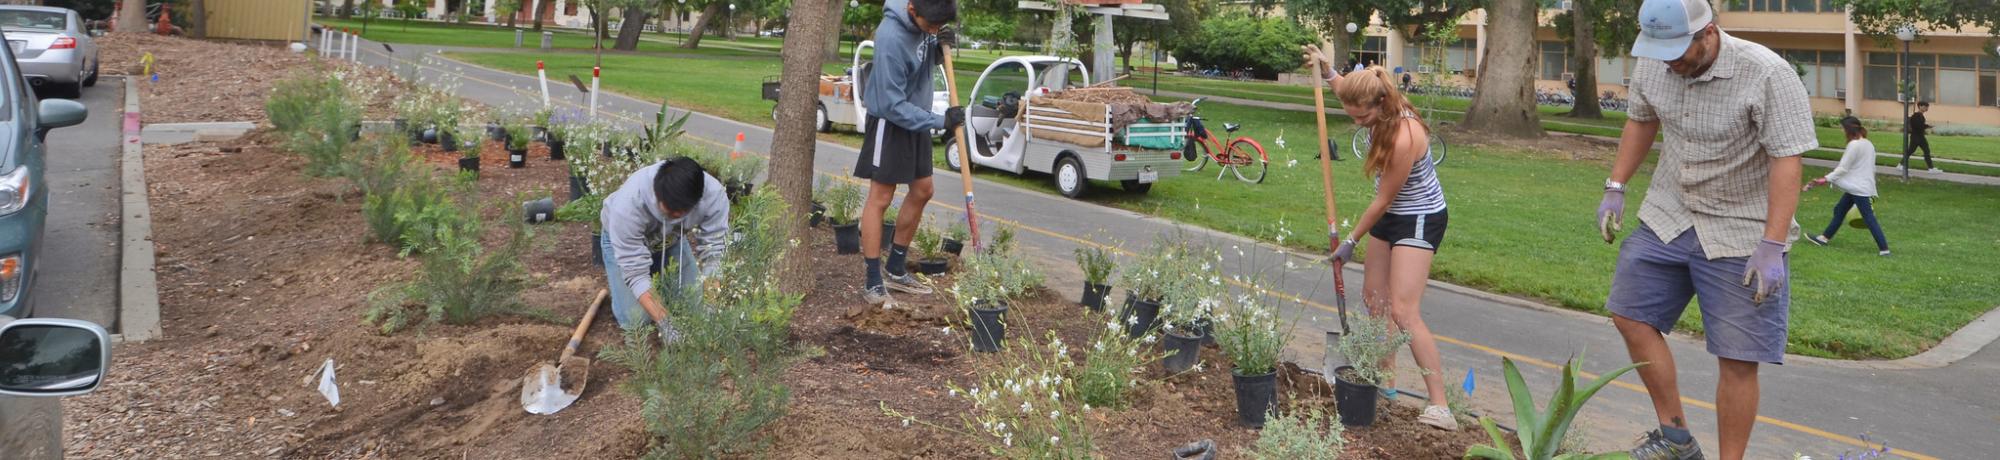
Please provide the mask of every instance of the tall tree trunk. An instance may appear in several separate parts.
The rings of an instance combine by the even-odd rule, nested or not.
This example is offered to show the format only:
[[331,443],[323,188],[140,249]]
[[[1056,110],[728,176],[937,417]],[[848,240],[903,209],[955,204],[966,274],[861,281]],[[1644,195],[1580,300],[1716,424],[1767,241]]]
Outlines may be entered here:
[[1339,25],[1327,35],[1328,49],[1323,50],[1325,57],[1330,60],[1336,71],[1344,73],[1349,71],[1352,67],[1348,60],[1353,48],[1353,35],[1345,31],[1344,26],[1346,17],[1335,17],[1329,22]]
[[1539,137],[1543,134],[1535,100],[1534,85],[1539,62],[1539,54],[1535,39],[1537,4],[1534,0],[1493,0],[1488,10],[1488,46],[1479,66],[1477,88],[1465,117],[1464,127],[1469,130],[1510,137]]
[[[206,39],[206,22],[207,14],[204,0],[192,0],[191,5],[191,10],[192,14],[190,19],[192,36],[193,38],[202,39]],[[363,25],[363,33],[365,34],[368,23],[367,18],[364,18]]]
[[338,17],[343,20],[352,18],[352,12],[354,8],[354,0],[343,0],[340,8],[338,12]]
[[1598,52],[1595,41],[1593,20],[1577,20],[1583,18],[1595,18],[1597,13],[1591,0],[1577,0],[1572,2],[1573,6],[1571,13],[1572,37],[1572,60],[1571,65],[1576,84],[1573,93],[1573,108],[1566,116],[1575,118],[1596,119],[1604,118],[1602,112],[1597,91],[1598,83],[1596,64]]
[[[823,47],[824,59],[833,62],[839,62],[841,57],[840,52],[840,46],[842,42],[842,32],[844,28],[844,16],[847,6],[847,2],[828,0],[829,10],[827,20],[831,24],[828,28],[832,31],[826,34]],[[787,30],[787,36],[791,32]]]
[[[808,237],[805,217],[810,209],[815,155],[816,91],[780,91],[769,163],[768,185],[776,188],[791,210],[790,235],[794,241],[803,241]],[[781,52],[782,66],[781,86],[785,88],[817,88],[825,54],[822,48],[826,36],[835,32],[840,21],[830,15],[801,14],[790,18]],[[783,262],[779,282],[786,292],[805,292],[814,270],[808,266],[809,259],[796,251]],[[841,0],[794,0],[795,11],[828,11],[821,2],[837,2]]]
[[145,0],[122,0],[115,31],[121,33],[144,33],[147,29],[145,22]]
[[535,9],[533,15],[533,29],[538,37],[543,28],[543,24],[547,10],[557,0],[536,0],[533,2]]
[[633,7],[622,8],[622,22],[613,49],[624,51],[635,51],[638,47],[643,28],[650,13],[649,9]]
[[[522,10],[527,5],[521,5],[513,8],[511,12],[506,12],[506,26],[509,28],[516,28],[518,24],[517,19],[519,17]],[[488,0],[491,1],[504,1],[520,3],[528,0]],[[501,12],[501,9],[496,8],[496,13]]]
[[[710,2],[703,9],[682,47],[689,49],[697,49],[711,22],[725,7],[723,2]],[[795,2],[794,9],[799,6]]]

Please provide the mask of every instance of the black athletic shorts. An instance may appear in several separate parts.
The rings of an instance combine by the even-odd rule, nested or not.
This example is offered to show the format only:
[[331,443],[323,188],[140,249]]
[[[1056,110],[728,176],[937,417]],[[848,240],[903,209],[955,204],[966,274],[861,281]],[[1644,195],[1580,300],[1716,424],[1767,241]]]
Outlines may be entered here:
[[1402,246],[1426,249],[1435,253],[1441,247],[1448,221],[1448,211],[1441,211],[1431,214],[1413,215],[1384,214],[1381,218],[1368,232],[1370,236],[1389,242],[1393,246]]
[[869,179],[878,183],[894,185],[907,184],[932,175],[933,163],[932,141],[928,132],[908,130],[880,118],[869,116],[866,120],[863,143],[853,175],[858,178]]

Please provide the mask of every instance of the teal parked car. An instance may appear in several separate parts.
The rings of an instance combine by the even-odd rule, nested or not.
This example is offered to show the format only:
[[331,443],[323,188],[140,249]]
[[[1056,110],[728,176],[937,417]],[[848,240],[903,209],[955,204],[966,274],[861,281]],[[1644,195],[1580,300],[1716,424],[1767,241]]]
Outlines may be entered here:
[[[34,309],[30,292],[41,247],[48,208],[48,187],[44,179],[46,136],[51,129],[75,125],[84,121],[88,114],[85,106],[74,100],[54,99],[42,100],[37,97],[10,48],[4,48],[5,59],[0,59],[0,316],[29,317]],[[0,40],[5,38],[5,32],[0,30]]]

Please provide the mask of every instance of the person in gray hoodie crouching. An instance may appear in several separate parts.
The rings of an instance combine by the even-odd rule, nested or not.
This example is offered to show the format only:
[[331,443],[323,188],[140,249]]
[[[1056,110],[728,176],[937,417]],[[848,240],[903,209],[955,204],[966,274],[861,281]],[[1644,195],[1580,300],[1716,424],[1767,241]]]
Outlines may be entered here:
[[602,233],[601,246],[614,316],[622,328],[630,329],[642,326],[642,318],[656,324],[665,342],[677,341],[679,335],[670,322],[659,297],[652,294],[652,274],[661,270],[669,259],[677,264],[676,278],[667,282],[669,286],[698,289],[702,279],[719,269],[729,233],[729,205],[722,183],[708,174],[696,161],[682,157],[639,168],[619,187],[605,197],[601,214]]

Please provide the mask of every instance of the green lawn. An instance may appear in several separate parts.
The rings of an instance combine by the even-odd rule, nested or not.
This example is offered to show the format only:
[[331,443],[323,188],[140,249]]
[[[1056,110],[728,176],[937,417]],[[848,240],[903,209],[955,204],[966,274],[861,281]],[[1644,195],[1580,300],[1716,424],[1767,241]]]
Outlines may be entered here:
[[[1840,358],[1894,358],[1916,354],[1995,306],[2000,286],[1989,281],[2000,262],[1981,250],[2000,243],[2000,222],[1990,218],[1990,203],[2000,202],[2000,189],[1921,180],[1909,184],[1883,179],[1878,207],[1897,255],[1878,258],[1865,233],[1846,229],[1830,249],[1801,244],[1793,255],[1794,302],[1790,352]],[[1495,292],[1537,298],[1572,309],[1601,313],[1616,249],[1596,238],[1590,221],[1608,166],[1605,161],[1570,161],[1551,154],[1468,146],[1459,139],[1442,176],[1452,204],[1454,225],[1434,268],[1435,277]],[[1269,241],[1271,224],[1282,219],[1296,236],[1318,234],[1321,208],[1312,118],[1300,113],[1205,102],[1200,110],[1212,123],[1235,122],[1270,149],[1273,166],[1265,184],[1213,179],[1215,172],[1195,173],[1161,183],[1145,196],[1118,192],[1114,184],[1103,184],[1084,199]],[[757,98],[760,77],[778,73],[778,63],[665,56],[607,55],[605,88],[637,97],[670,99],[676,105],[768,127],[770,103]],[[547,60],[552,72],[579,72],[589,67],[588,55],[527,53],[461,53],[450,57],[505,70],[530,73],[535,59]],[[1350,219],[1371,192],[1355,161],[1336,163],[1341,208]],[[1810,233],[1823,228],[1836,195],[1820,189],[1804,197],[1798,219]],[[1046,177],[1021,177],[985,172],[982,177],[1053,193]],[[1283,243],[1301,249],[1325,251],[1324,241],[1298,237]],[[1342,138],[1354,128],[1333,118],[1328,129]],[[833,140],[856,146],[859,136],[835,133]],[[1691,312],[1681,325],[1699,331],[1698,316]],[[1648,178],[1642,173],[1633,186],[1642,191]],[[1287,139],[1288,150],[1275,145],[1280,133]],[[972,78],[961,76],[960,87],[969,90]],[[1809,177],[1826,173],[1823,168],[1808,168]],[[828,62],[828,72],[846,65]],[[1636,217],[1637,195],[1629,213]]]

